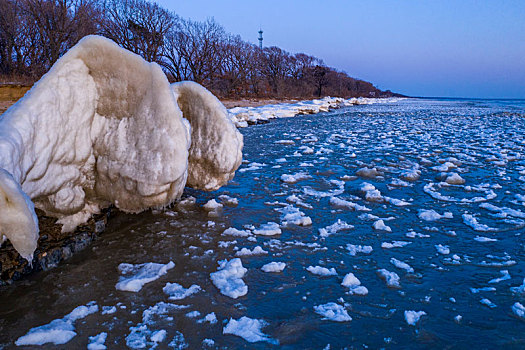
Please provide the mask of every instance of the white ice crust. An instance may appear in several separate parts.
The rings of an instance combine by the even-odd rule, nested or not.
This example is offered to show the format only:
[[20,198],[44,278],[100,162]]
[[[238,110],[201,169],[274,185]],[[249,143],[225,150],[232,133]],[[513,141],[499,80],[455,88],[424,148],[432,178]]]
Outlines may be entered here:
[[215,190],[231,179],[241,162],[243,139],[231,121],[227,111],[213,95],[200,85],[188,81],[171,85],[159,66],[145,61],[141,57],[121,48],[109,39],[97,36],[87,36],[63,56],[33,87],[26,95],[0,117],[0,238],[5,235],[23,257],[30,260],[37,244],[38,230],[33,204],[50,216],[58,218],[64,232],[70,232],[111,203],[124,212],[136,213],[152,207],[163,207],[180,198],[185,185],[204,190]]

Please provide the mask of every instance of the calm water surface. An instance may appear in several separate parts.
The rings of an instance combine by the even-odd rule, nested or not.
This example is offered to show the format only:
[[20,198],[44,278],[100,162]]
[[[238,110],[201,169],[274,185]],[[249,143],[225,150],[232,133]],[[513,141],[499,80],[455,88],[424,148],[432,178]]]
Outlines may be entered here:
[[[94,301],[100,310],[76,322],[77,336],[65,345],[42,348],[85,348],[89,337],[106,331],[108,349],[125,348],[130,329],[142,325],[144,311],[161,303],[177,304],[150,318],[146,331],[166,330],[166,339],[156,347],[163,350],[180,332],[189,348],[276,348],[304,349],[375,348],[525,348],[525,320],[514,313],[511,307],[517,302],[525,304],[525,294],[518,289],[525,276],[523,235],[525,231],[525,102],[508,100],[406,100],[389,104],[356,106],[327,113],[278,120],[240,130],[245,135],[244,162],[231,183],[213,194],[189,190],[184,195],[196,197],[196,205],[130,215],[118,213],[111,219],[106,233],[94,244],[53,271],[37,274],[26,280],[0,290],[0,348],[15,348],[14,341],[32,328],[62,317],[78,306]],[[240,257],[247,272],[243,279],[249,289],[247,294],[234,300],[220,293],[209,278],[221,259],[233,259],[239,249],[261,246],[268,254]],[[175,267],[137,292],[116,291],[119,264],[162,263],[175,262]],[[238,336],[222,334],[228,319],[244,317],[265,320],[268,324],[262,331],[281,345],[266,342],[250,343]],[[281,223],[282,234],[274,236],[233,237],[221,234],[226,228],[252,229],[268,222]],[[344,323],[324,319],[313,307],[331,302],[344,306],[352,320]],[[179,301],[170,301],[162,289],[169,282],[200,286],[202,291]],[[210,216],[201,205],[224,194],[239,200],[237,206],[224,206],[217,217]],[[341,283],[346,274],[352,272],[368,290],[367,296],[351,295]],[[286,225],[283,210],[296,210],[311,218],[311,226]],[[354,227],[323,236],[318,231],[340,220]],[[378,273],[381,268],[398,275],[399,287],[388,286]],[[265,273],[260,268],[271,261],[287,263],[282,273]],[[337,275],[321,276],[306,271],[310,265],[336,269]],[[403,313],[407,310],[426,312],[414,326],[408,324]],[[213,311],[219,321],[213,324],[198,321]],[[296,183],[284,182],[282,176],[300,174]],[[465,180],[464,184],[447,184],[455,175]],[[103,307],[116,306],[116,313],[102,314]],[[201,342],[211,338],[215,344],[208,347]],[[379,220],[392,231],[380,230]],[[198,311],[200,316],[188,317],[190,311]],[[390,242],[401,246],[388,249]],[[348,202],[359,205],[355,211]]]

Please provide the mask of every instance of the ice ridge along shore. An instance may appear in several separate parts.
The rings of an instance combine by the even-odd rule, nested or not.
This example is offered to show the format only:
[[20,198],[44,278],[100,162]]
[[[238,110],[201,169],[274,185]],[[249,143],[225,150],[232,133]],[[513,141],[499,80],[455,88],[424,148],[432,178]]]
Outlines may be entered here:
[[8,239],[23,258],[31,261],[36,248],[39,233],[35,207],[44,211],[46,215],[58,218],[64,232],[72,231],[102,209],[112,204],[124,212],[137,213],[152,207],[163,207],[179,199],[186,185],[203,190],[215,190],[229,181],[241,163],[243,140],[226,109],[216,97],[203,87],[193,82],[183,82],[170,85],[161,68],[122,48],[110,40],[99,36],[87,36],[65,54],[33,87],[27,94],[0,117],[0,243]]
[[346,99],[338,97],[325,97],[321,99],[307,100],[294,103],[288,103],[274,104],[256,107],[235,107],[228,110],[234,123],[238,127],[246,127],[250,124],[255,124],[277,118],[284,118],[293,117],[299,115],[316,114],[322,112],[326,112],[330,110],[355,105],[386,103],[391,103],[405,99],[396,97],[388,98],[366,98],[362,97]]

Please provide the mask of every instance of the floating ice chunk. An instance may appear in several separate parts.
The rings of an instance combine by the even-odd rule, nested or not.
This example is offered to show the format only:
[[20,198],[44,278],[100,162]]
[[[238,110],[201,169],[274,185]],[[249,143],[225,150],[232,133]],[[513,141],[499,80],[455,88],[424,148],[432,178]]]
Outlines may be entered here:
[[455,173],[451,173],[446,179],[445,182],[449,184],[460,185],[464,184],[465,182],[465,181],[459,174]]
[[262,169],[260,168],[266,166],[266,164],[259,163],[255,162],[253,162],[247,165],[249,166],[246,168],[242,168],[238,171],[241,172],[252,171]]
[[466,225],[470,227],[476,231],[485,232],[493,232],[497,231],[497,229],[489,227],[489,226],[482,224],[478,223],[477,219],[472,215],[466,213],[462,215],[463,219],[463,221]]
[[375,178],[381,175],[383,175],[374,167],[375,168],[371,168],[363,167],[365,168],[360,168],[357,172],[356,170],[356,175],[357,175],[364,178]]
[[189,318],[195,318],[200,316],[202,314],[199,311],[195,310],[196,311],[187,312],[185,316]]
[[514,314],[521,318],[525,318],[525,308],[521,303],[517,302],[512,306],[512,310]]
[[207,211],[214,211],[223,208],[223,205],[219,203],[214,199],[212,199],[207,202],[207,203],[203,205],[203,208]]
[[366,287],[362,286],[360,280],[352,273],[348,273],[343,279],[341,285],[345,286],[345,287],[349,288],[348,294],[355,295],[366,295],[368,294],[368,290]]
[[345,208],[352,210],[365,211],[371,211],[371,209],[349,201],[343,200],[339,198],[335,197],[331,197],[330,200],[330,204],[335,205],[333,206]]
[[493,242],[498,241],[497,239],[481,236],[477,236],[473,239],[476,241],[481,242]]
[[390,243],[388,242],[384,242],[381,244],[381,248],[388,249],[403,247],[407,245],[412,243],[413,242],[401,241],[394,241]]
[[189,346],[185,339],[183,334],[179,331],[176,331],[175,334],[174,338],[172,340],[168,345],[168,347],[173,349],[180,350],[186,349]]
[[436,250],[441,254],[446,255],[450,254],[450,250],[448,246],[439,244],[437,245],[435,245]]
[[292,195],[288,197],[287,196],[286,200],[291,203],[297,204],[298,206],[309,209],[313,209],[313,207],[309,204],[305,203],[302,199],[295,195]]
[[115,313],[117,310],[116,306],[103,306],[102,309],[101,315],[111,314]]
[[204,318],[197,321],[198,323],[202,323],[207,322],[211,324],[214,324],[218,322],[216,315],[214,312],[210,312],[212,313],[207,314]]
[[265,272],[281,272],[285,269],[286,265],[286,263],[282,262],[271,262],[266,264],[261,267],[261,270]]
[[491,279],[488,283],[492,284],[493,283],[499,283],[499,282],[511,279],[511,277],[508,270],[502,270],[499,272],[503,275],[502,276],[497,278]]
[[413,273],[414,271],[414,269],[408,264],[395,258],[391,258],[390,261],[392,264],[398,268],[405,270],[409,273]]
[[232,227],[231,227],[223,231],[223,235],[227,235],[237,237],[247,237],[252,235],[251,232],[250,232],[246,230],[239,230]]
[[294,145],[296,143],[292,140],[279,140],[274,142],[276,144],[290,145]]
[[401,288],[400,283],[400,279],[398,275],[394,272],[391,272],[385,269],[378,269],[377,272],[380,278],[383,279],[386,283],[388,287],[395,288]]
[[380,191],[375,188],[372,184],[365,182],[364,181],[361,185],[360,190],[365,193],[365,198],[367,201],[376,202],[383,202],[384,200],[383,196],[382,196]]
[[265,251],[262,247],[258,246],[256,246],[251,250],[247,248],[243,248],[239,251],[237,251],[235,255],[238,256],[248,256],[259,255],[268,254],[268,251]]
[[319,229],[319,233],[321,237],[325,238],[333,234],[336,234],[338,231],[352,229],[355,227],[339,219],[335,223],[331,225],[324,228]]
[[525,279],[524,277],[523,281],[522,285],[521,285],[517,287],[511,287],[510,289],[513,293],[520,294],[525,294]]
[[459,324],[461,321],[463,317],[461,315],[457,315],[454,317],[454,321]]
[[163,292],[168,295],[170,300],[181,300],[185,298],[202,290],[200,286],[194,284],[188,288],[185,288],[181,285],[177,283],[167,283],[163,289]]
[[375,230],[379,230],[388,232],[392,232],[392,230],[389,226],[385,225],[384,220],[380,219],[381,220],[378,220],[373,223],[373,227]]
[[87,346],[87,350],[105,350],[108,348],[104,345],[107,337],[107,333],[106,332],[102,332],[97,335],[89,337],[89,342]]
[[409,169],[411,170],[406,170],[401,173],[400,175],[401,179],[405,180],[406,181],[412,181],[410,182],[416,181],[418,180],[421,174],[421,171],[416,169]]
[[301,226],[308,226],[312,224],[311,218],[307,216],[297,208],[291,205],[287,205],[287,206],[277,209],[276,210],[282,213],[281,218],[281,222],[284,227],[291,225],[291,224]]
[[96,312],[100,309],[98,307],[93,301],[85,306],[79,306],[61,319],[56,319],[45,325],[33,328],[31,328],[27,334],[18,338],[15,342],[16,346],[31,345],[42,345],[48,343],[52,343],[56,345],[64,344],[70,341],[76,334],[74,324],[76,321]]
[[408,238],[430,238],[430,235],[422,234],[417,232],[411,231],[410,231],[405,234],[405,236]]
[[403,200],[389,197],[385,196],[384,195],[384,200],[389,203],[396,206],[407,206],[411,205],[410,203]]
[[287,174],[283,174],[281,177],[281,180],[286,183],[293,184],[299,181],[309,179],[312,177],[309,174],[302,172],[291,175]]
[[351,244],[347,244],[346,247],[349,252],[349,253],[351,256],[355,256],[357,253],[370,254],[373,250],[374,249],[370,246],[355,245]]
[[454,163],[448,162],[446,162],[438,166],[433,167],[432,169],[441,172],[447,172],[457,167]]
[[156,280],[167,273],[168,270],[172,269],[175,265],[171,260],[168,264],[151,263],[135,264],[121,263],[118,267],[121,274],[124,275],[119,278],[119,282],[115,286],[117,290],[125,291],[138,292],[146,284]]
[[339,322],[346,322],[352,320],[344,306],[331,302],[329,303],[315,306],[314,307],[315,312],[322,316],[323,316],[323,320],[327,320]]
[[337,275],[335,268],[331,268],[329,269],[324,267],[318,266],[310,266],[306,268],[306,270],[313,274],[323,276],[328,276]]
[[471,287],[470,289],[471,293],[476,294],[480,292],[491,292],[496,291],[496,288],[492,287],[488,287],[474,288]]
[[267,236],[278,235],[282,233],[282,232],[278,223],[273,222],[269,222],[267,223],[262,225],[257,229],[256,229],[252,232],[257,235],[262,235]]
[[255,342],[264,341],[273,344],[278,344],[278,342],[262,332],[262,328],[263,328],[269,324],[265,320],[253,319],[244,316],[237,320],[230,318],[229,322],[223,329],[223,334],[230,334],[238,336],[244,339],[249,342]]
[[205,338],[202,342],[203,346],[209,347],[213,347],[215,345],[215,341],[213,339]]
[[498,306],[495,304],[490,300],[486,298],[484,298],[480,300],[480,303],[490,308],[494,308]]
[[434,210],[433,209],[429,210],[421,209],[420,211],[419,209],[418,217],[423,220],[428,221],[435,221],[444,218],[449,218],[447,219],[453,218],[453,214],[450,212],[446,212],[442,215],[438,213]]
[[421,311],[406,310],[404,313],[405,319],[408,325],[415,326],[422,316],[426,315],[426,313],[425,311]]
[[487,210],[498,213],[501,217],[506,218],[504,217],[510,216],[518,218],[525,218],[525,213],[519,210],[517,210],[505,207],[498,207],[489,203],[482,203],[478,206],[481,208],[487,209]]
[[242,266],[242,262],[239,258],[235,258],[229,261],[225,260],[219,261],[219,270],[210,274],[212,281],[222,294],[234,299],[247,294],[248,288],[242,279],[247,271],[247,269]]
[[218,197],[222,202],[223,204],[228,206],[233,207],[238,205],[238,199],[236,198],[231,197],[227,195],[221,195]]

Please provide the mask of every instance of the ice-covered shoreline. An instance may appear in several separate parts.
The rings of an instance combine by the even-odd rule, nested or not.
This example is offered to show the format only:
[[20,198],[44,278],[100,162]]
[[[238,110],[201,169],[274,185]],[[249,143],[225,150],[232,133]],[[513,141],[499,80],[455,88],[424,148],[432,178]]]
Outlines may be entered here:
[[340,97],[330,97],[329,96],[321,99],[307,100],[294,103],[285,103],[273,104],[255,107],[236,107],[228,109],[229,114],[233,122],[238,128],[245,127],[251,124],[255,124],[277,118],[285,118],[294,117],[300,115],[305,115],[314,114],[340,108],[356,105],[362,105],[386,103],[394,103],[398,101],[406,99],[397,97],[387,98],[364,98],[364,97],[345,99]]

